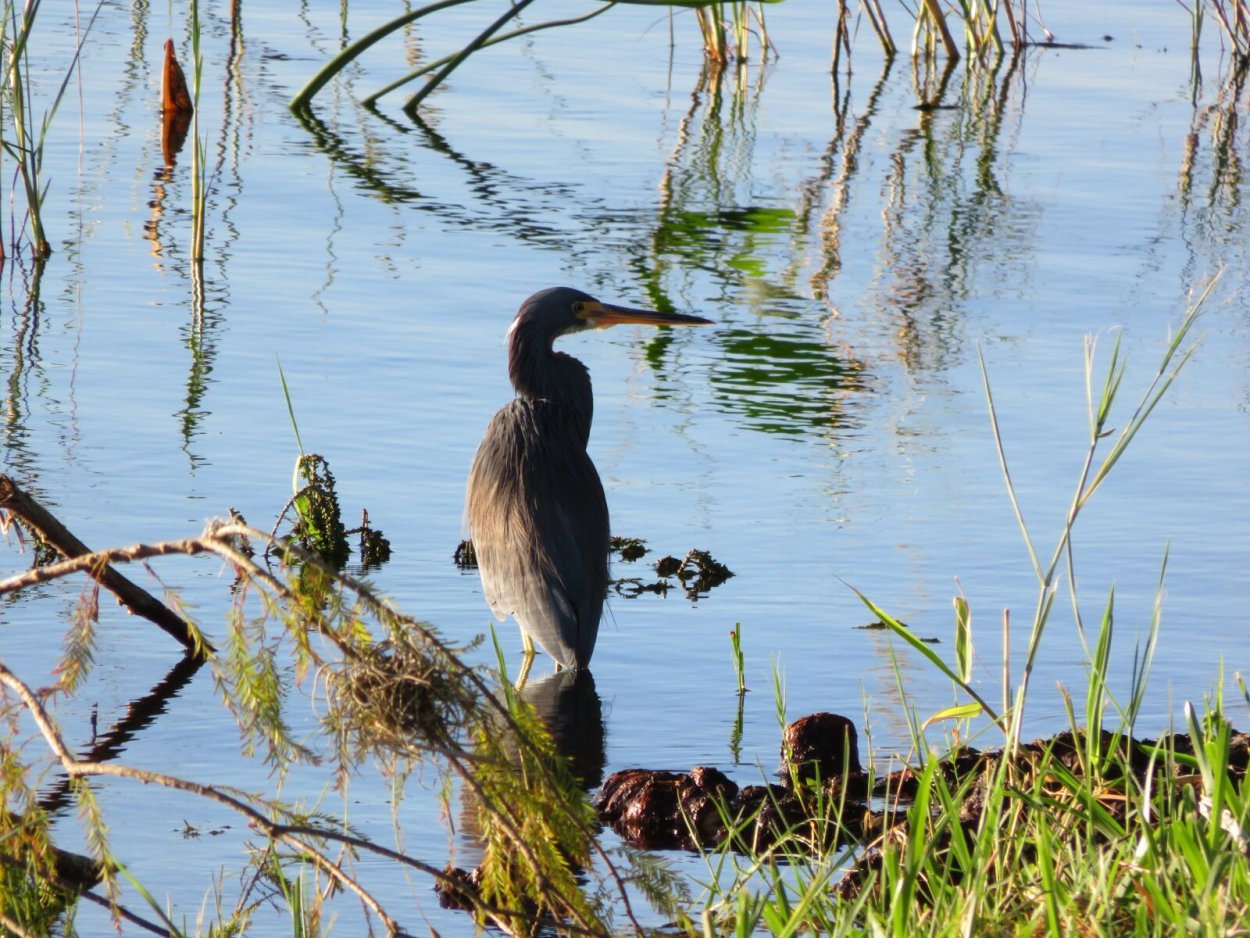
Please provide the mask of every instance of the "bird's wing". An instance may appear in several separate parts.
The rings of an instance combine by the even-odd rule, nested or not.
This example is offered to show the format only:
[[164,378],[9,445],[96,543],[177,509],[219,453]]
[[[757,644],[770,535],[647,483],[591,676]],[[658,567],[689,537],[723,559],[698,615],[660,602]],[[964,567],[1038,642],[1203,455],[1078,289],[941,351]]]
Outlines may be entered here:
[[486,599],[501,619],[512,613],[523,629],[555,659],[566,666],[586,666],[593,650],[607,585],[608,513],[601,481],[581,443],[560,417],[558,406],[542,401],[515,400],[499,412],[491,422],[471,468],[467,497],[467,516]]

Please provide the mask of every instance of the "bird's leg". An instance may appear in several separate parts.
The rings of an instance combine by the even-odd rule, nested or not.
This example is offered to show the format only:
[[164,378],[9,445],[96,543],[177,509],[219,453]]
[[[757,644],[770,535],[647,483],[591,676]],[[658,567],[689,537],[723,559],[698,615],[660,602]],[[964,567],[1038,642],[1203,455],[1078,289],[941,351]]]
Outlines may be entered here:
[[533,641],[527,633],[522,630],[523,657],[520,671],[514,685],[518,692],[523,689],[528,678],[536,653]]
[[514,689],[518,692],[523,690],[527,682],[528,678],[534,659],[533,655],[523,657],[520,671],[514,683]]

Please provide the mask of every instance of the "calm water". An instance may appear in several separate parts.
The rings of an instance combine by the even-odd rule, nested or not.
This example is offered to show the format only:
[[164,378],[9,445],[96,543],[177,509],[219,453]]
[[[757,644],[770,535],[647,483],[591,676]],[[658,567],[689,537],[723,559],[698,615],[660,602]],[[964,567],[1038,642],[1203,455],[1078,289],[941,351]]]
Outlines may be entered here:
[[[232,506],[266,529],[289,496],[295,445],[277,372],[286,371],[305,447],[328,458],[350,517],[364,507],[393,544],[394,558],[370,578],[403,609],[466,641],[489,624],[476,576],[455,569],[465,473],[487,419],[511,394],[504,369],[503,331],[520,300],[540,287],[567,283],[629,305],[661,303],[716,319],[716,327],[663,335],[623,328],[562,343],[591,367],[597,394],[592,454],[605,481],[616,533],[645,539],[657,555],[707,548],[738,575],[694,604],[675,592],[611,601],[593,665],[604,729],[587,771],[732,763],[737,700],[727,632],[742,623],[749,684],[736,777],[749,782],[775,766],[778,742],[773,670],[782,673],[791,716],[823,708],[870,720],[873,746],[884,755],[908,748],[896,668],[919,715],[950,704],[951,694],[918,657],[861,625],[871,618],[846,584],[865,592],[953,657],[951,599],[960,584],[973,606],[983,692],[996,700],[1001,610],[1013,610],[1018,658],[1036,589],[995,458],[977,355],[985,356],[1017,485],[1040,552],[1049,556],[1082,461],[1085,430],[1082,337],[1097,334],[1101,362],[1118,332],[1130,361],[1119,427],[1149,380],[1190,293],[1223,268],[1195,358],[1082,520],[1075,542],[1084,611],[1095,622],[1114,584],[1122,683],[1151,612],[1163,553],[1170,551],[1161,643],[1143,725],[1153,732],[1247,661],[1250,548],[1243,467],[1250,453],[1244,92],[1226,88],[1213,34],[1200,79],[1191,77],[1187,21],[1175,5],[1046,3],[1047,27],[1088,50],[1040,50],[992,75],[953,71],[938,110],[923,112],[909,61],[885,67],[864,35],[850,80],[829,86],[830,17],[808,4],[769,8],[780,60],[707,81],[691,17],[679,16],[672,51],[667,16],[634,8],[494,49],[460,69],[416,128],[389,98],[378,116],[352,104],[415,60],[441,54],[481,28],[483,13],[450,12],[371,56],[316,101],[317,126],[301,128],[284,104],[340,42],[336,13],[245,4],[242,55],[227,74],[228,26],[219,10],[206,23],[202,129],[215,168],[202,315],[196,315],[189,263],[189,154],[162,179],[158,111],[161,45],[170,34],[187,60],[186,23],[146,4],[102,9],[47,146],[48,222],[55,253],[36,282],[27,264],[5,267],[0,363],[6,380],[3,466],[92,546],[189,536]],[[215,874],[231,902],[245,836],[236,820],[180,795],[103,785],[116,851],[151,891],[193,921]],[[208,781],[266,788],[265,768],[239,757],[238,737],[203,671],[125,746],[124,761]],[[107,727],[175,665],[179,650],[148,626],[108,607],[103,616],[96,669],[82,696],[57,709],[69,740],[86,745],[92,708]],[[46,684],[80,582],[36,589],[0,606],[2,658],[32,684]],[[1057,682],[1083,693],[1082,652],[1062,600],[1035,678],[1029,727],[1039,735],[1065,726]],[[152,566],[217,636],[224,627],[228,581],[213,563],[168,559]],[[473,862],[471,845],[443,834],[435,798],[416,784],[399,810],[409,851],[431,862]],[[469,920],[439,911],[427,883],[366,867],[408,928],[468,933]],[[386,783],[366,775],[325,805],[389,843],[393,818]],[[73,31],[62,10],[43,12],[40,101],[53,94]],[[355,37],[394,11],[382,2],[352,3],[346,30]],[[316,797],[326,779],[301,771],[286,781],[287,797]],[[81,844],[72,806],[62,822],[64,846]],[[291,720],[311,729],[314,715],[295,697]],[[510,623],[500,634],[514,657],[520,643]],[[84,934],[108,927],[84,908]],[[583,9],[557,1],[542,16]],[[29,563],[12,548],[10,571]]]

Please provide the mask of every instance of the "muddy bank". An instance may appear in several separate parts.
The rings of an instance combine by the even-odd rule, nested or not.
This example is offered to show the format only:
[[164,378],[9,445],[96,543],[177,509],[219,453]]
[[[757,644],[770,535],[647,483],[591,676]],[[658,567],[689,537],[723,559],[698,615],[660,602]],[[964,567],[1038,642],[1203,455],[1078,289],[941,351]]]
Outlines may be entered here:
[[[777,783],[740,785],[716,767],[699,766],[687,772],[629,768],[609,776],[593,799],[602,821],[633,846],[649,849],[704,849],[724,847],[755,854],[785,837],[799,836],[814,849],[829,849],[855,841],[867,847],[837,887],[844,896],[855,895],[869,872],[881,862],[881,846],[906,834],[906,813],[924,779],[921,771],[908,767],[874,778],[860,764],[856,727],[850,720],[835,714],[817,713],[799,719],[785,728]],[[1120,821],[1129,810],[1129,799],[1120,796],[1131,776],[1138,786],[1167,780],[1179,787],[1201,783],[1192,764],[1193,742],[1185,733],[1137,740],[1103,731],[1096,740],[1068,731],[1021,746],[1015,755],[964,747],[947,754],[936,767],[935,781],[958,799],[960,826],[970,831],[980,826],[991,784],[1000,770],[1006,771],[1014,789],[1028,789],[1039,780],[1062,788],[1061,774],[1099,787],[1103,809]],[[1250,734],[1231,732],[1228,773],[1239,787],[1250,763]]]

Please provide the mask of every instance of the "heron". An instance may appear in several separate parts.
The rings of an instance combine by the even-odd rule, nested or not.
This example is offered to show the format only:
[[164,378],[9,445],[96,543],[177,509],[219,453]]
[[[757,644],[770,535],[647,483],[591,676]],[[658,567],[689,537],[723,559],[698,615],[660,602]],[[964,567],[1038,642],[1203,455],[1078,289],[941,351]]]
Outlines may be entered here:
[[587,451],[593,413],[593,396],[588,368],[576,358],[552,348],[555,340],[567,334],[629,323],[663,326],[711,324],[702,317],[629,308],[604,303],[581,291],[565,286],[538,291],[523,302],[507,332],[509,377],[517,396],[492,417],[470,468],[466,496],[466,517],[486,600],[500,623],[513,616],[521,629],[523,649],[522,675],[528,674],[538,644],[561,668],[586,669],[593,653],[608,585],[609,513],[601,480]]

